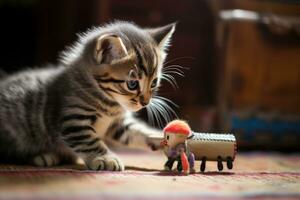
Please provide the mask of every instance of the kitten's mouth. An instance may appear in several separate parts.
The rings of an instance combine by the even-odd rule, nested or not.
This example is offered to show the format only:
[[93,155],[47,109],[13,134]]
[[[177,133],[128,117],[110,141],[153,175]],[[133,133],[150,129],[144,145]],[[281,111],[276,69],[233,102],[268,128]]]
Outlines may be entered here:
[[136,112],[142,109],[144,107],[140,105],[141,104],[135,103],[129,102],[131,103],[121,103],[122,107],[126,110],[132,112]]
[[140,111],[143,107],[138,108],[136,107],[134,108],[128,108],[127,110],[131,111],[132,112],[136,112]]
[[136,112],[144,108],[144,107],[138,104],[136,104],[133,108],[134,112]]
[[146,107],[148,105],[144,105],[136,101],[135,102],[131,101],[131,103],[130,101],[131,105],[134,109],[134,110],[138,111]]

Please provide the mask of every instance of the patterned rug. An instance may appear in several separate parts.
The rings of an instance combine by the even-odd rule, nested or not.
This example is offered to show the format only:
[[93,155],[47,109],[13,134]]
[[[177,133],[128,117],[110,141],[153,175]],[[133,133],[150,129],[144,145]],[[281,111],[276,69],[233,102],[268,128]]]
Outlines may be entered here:
[[192,175],[186,176],[175,173],[166,173],[161,170],[165,161],[165,157],[161,153],[145,152],[127,152],[120,155],[126,165],[126,170],[123,172],[94,172],[86,170],[83,165],[73,166],[68,166],[48,169],[36,168],[28,166],[22,166],[0,165],[0,199],[70,199],[74,200],[85,199],[167,199],[238,199],[242,198],[261,199],[300,199],[300,154],[291,155],[252,153],[238,155],[234,163],[234,169],[230,171],[226,170],[222,172],[217,171],[216,162],[208,163],[205,173],[199,173],[199,163],[197,163],[197,173]]

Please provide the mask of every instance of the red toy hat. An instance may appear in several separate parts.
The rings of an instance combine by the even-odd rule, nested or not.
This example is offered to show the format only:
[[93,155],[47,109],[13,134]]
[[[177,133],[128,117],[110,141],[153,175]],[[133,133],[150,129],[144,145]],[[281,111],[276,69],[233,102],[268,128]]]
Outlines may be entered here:
[[179,134],[190,135],[191,131],[190,127],[189,126],[185,121],[181,120],[174,120],[170,122],[169,122],[165,128],[164,127],[163,132],[170,132],[175,134]]

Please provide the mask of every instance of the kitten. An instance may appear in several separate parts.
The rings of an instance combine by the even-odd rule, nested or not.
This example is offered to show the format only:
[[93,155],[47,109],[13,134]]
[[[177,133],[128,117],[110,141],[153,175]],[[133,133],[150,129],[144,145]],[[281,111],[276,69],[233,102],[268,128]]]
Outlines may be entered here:
[[29,163],[41,166],[53,166],[69,159],[73,160],[78,157],[82,158],[90,170],[106,170],[119,171],[124,170],[124,166],[120,159],[110,151],[104,141],[115,142],[129,146],[140,146],[157,148],[158,144],[153,143],[148,136],[152,134],[163,134],[159,131],[151,128],[133,117],[132,113],[138,111],[148,105],[153,95],[158,89],[162,76],[162,66],[166,56],[165,50],[176,25],[172,24],[154,29],[143,29],[131,23],[125,22],[116,22],[106,26],[92,29],[81,35],[77,43],[62,54],[60,65],[56,67],[52,66],[42,69],[36,69],[26,70],[3,78],[0,82],[0,154],[1,160],[22,163]]

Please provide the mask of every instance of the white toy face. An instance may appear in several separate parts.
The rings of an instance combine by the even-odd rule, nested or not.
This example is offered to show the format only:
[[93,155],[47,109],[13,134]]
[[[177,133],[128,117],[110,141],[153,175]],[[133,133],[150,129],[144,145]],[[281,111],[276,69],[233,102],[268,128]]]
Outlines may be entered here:
[[173,148],[177,145],[181,143],[184,143],[185,142],[187,137],[185,136],[187,135],[180,134],[176,134],[168,132],[165,132],[165,139],[167,146]]

